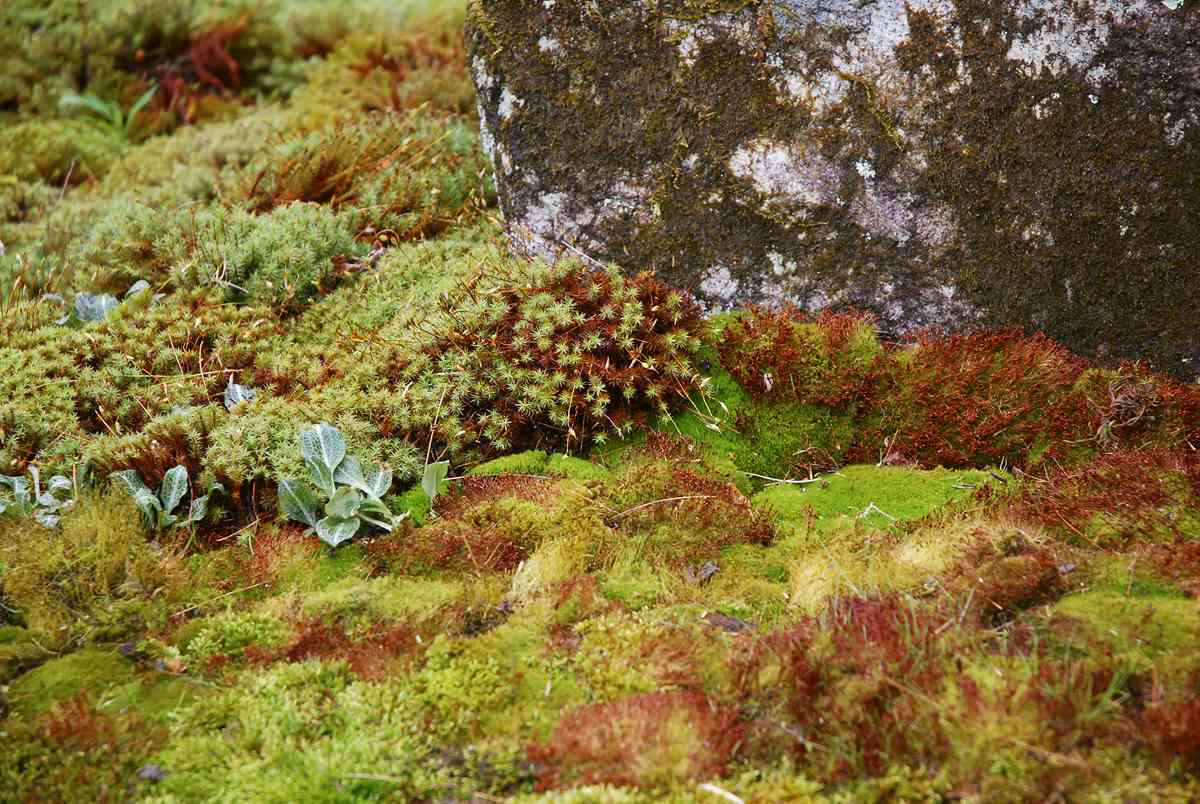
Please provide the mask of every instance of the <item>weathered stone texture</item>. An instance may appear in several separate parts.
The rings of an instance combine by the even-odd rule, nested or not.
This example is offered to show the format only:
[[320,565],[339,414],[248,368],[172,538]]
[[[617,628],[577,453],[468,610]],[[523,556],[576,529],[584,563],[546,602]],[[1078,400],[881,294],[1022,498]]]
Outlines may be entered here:
[[893,331],[931,324],[1012,323],[1044,329],[1079,349],[1153,358],[1163,367],[1195,377],[1200,360],[1200,6],[1172,0],[794,0],[473,0],[467,33],[484,137],[494,164],[502,206],[518,246],[553,255],[565,241],[596,258],[655,270],[716,306],[788,299],[803,306],[852,305],[873,309]]

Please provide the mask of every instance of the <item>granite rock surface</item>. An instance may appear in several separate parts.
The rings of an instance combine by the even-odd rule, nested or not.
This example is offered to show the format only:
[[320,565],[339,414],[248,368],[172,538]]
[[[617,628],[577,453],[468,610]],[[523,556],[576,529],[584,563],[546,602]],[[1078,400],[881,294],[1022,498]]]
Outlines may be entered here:
[[474,0],[466,34],[484,137],[515,246],[550,257],[578,252],[634,270],[650,269],[695,292],[712,308],[786,301],[808,308],[856,306],[876,312],[885,331],[990,323],[1042,329],[1084,352],[1150,358],[1159,366],[1194,378],[1200,369],[1196,311],[1200,309],[1200,5],[1184,0],[622,0]]

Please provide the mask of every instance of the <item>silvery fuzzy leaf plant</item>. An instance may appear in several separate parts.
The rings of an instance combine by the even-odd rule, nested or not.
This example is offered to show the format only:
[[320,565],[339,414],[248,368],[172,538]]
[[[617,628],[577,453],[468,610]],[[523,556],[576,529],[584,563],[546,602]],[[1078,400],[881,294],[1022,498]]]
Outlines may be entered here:
[[312,483],[290,477],[281,481],[278,489],[279,511],[288,519],[303,524],[331,547],[335,547],[355,536],[364,524],[389,531],[408,515],[394,516],[381,499],[392,485],[392,472],[384,467],[369,467],[366,471],[356,458],[348,455],[344,439],[337,429],[326,423],[320,423],[302,431],[300,435],[300,449]]
[[115,297],[109,294],[94,294],[81,292],[76,295],[74,301],[74,312],[79,321],[86,322],[103,321],[118,306],[119,302]]
[[191,527],[200,522],[207,514],[209,498],[214,494],[225,490],[220,483],[212,483],[203,496],[193,497],[186,513],[175,514],[176,508],[188,493],[189,479],[186,467],[179,464],[166,472],[157,494],[147,486],[135,470],[124,470],[111,473],[110,477],[115,480],[130,494],[151,530],[159,530],[171,527]]
[[62,475],[54,475],[48,481],[44,490],[41,486],[39,470],[31,465],[29,472],[32,484],[23,476],[0,475],[0,486],[8,486],[8,492],[0,491],[0,514],[11,513],[23,516],[31,516],[46,528],[55,528],[62,513],[75,505],[74,486],[71,480]]
[[422,488],[430,500],[430,514],[435,514],[432,507],[437,495],[440,484],[446,479],[449,469],[449,461],[434,462],[426,465],[421,483]]
[[232,376],[228,380],[223,397],[224,404],[228,411],[232,412],[236,406],[242,402],[252,400],[256,395],[256,391],[248,386],[238,384],[234,382]]

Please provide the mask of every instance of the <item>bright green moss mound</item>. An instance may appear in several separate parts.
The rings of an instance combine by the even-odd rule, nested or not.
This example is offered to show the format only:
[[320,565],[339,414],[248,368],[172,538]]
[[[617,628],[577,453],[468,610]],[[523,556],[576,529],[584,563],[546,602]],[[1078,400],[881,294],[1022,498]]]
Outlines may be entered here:
[[468,474],[475,476],[493,476],[509,474],[520,474],[537,475],[581,481],[604,479],[609,474],[604,467],[585,459],[560,453],[549,454],[538,450],[531,450],[493,459],[473,467]]
[[845,467],[804,485],[776,485],[754,495],[753,504],[770,509],[778,520],[793,526],[803,525],[811,517],[817,530],[830,530],[860,522],[872,527],[885,527],[894,523],[920,519],[948,503],[965,498],[975,489],[991,480],[987,471],[933,470],[857,465]]
[[114,714],[130,709],[147,718],[162,718],[169,712],[191,700],[203,689],[197,685],[164,675],[137,674],[133,663],[119,655],[114,649],[87,648],[60,658],[52,659],[23,675],[11,684],[7,697],[13,712],[28,719],[51,710],[55,705],[83,695],[100,709]]

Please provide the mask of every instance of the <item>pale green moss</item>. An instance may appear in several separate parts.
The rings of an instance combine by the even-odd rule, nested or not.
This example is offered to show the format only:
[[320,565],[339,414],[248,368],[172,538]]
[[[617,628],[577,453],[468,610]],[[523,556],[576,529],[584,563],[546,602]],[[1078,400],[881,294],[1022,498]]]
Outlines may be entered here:
[[549,455],[546,465],[546,472],[553,477],[559,477],[579,482],[596,481],[601,481],[607,478],[609,474],[604,467],[596,463],[575,456],[571,456],[559,453]]
[[475,476],[492,476],[510,474],[522,474],[555,477],[579,481],[602,480],[608,476],[607,470],[603,467],[585,459],[560,453],[547,453],[537,450],[532,450],[493,459],[473,467],[467,474]]
[[539,594],[582,573],[588,568],[590,546],[585,540],[568,538],[548,539],[537,547],[533,552],[518,568],[514,574],[507,599],[516,604],[528,603]]
[[225,656],[239,659],[247,647],[253,647],[268,650],[284,642],[291,631],[286,624],[275,618],[253,613],[232,613],[205,620],[194,635],[182,645],[182,652],[187,659],[201,663],[216,656]]

